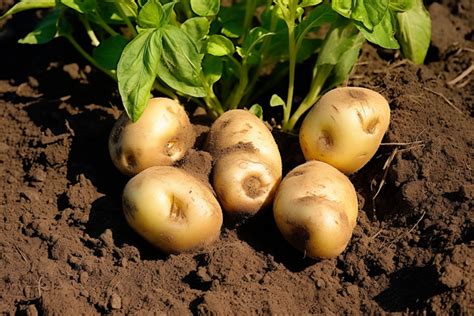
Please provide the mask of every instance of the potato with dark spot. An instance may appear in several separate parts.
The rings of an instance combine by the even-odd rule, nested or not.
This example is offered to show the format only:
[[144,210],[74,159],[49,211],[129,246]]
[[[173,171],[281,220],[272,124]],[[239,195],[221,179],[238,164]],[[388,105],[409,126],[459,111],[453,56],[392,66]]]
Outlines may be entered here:
[[207,141],[207,148],[214,159],[212,182],[214,189],[223,208],[230,216],[236,218],[252,216],[272,202],[274,194],[282,176],[282,162],[278,147],[271,133],[262,121],[248,111],[242,110],[229,110],[215,121],[210,130]]
[[125,187],[122,199],[123,209],[127,222],[141,236],[165,253],[178,253],[196,250],[207,246],[218,238],[223,220],[222,211],[218,202],[209,186],[182,170],[175,167],[165,166],[155,166],[141,172],[130,180]]
[[346,247],[352,235],[352,230],[356,223],[358,210],[357,196],[354,187],[347,177],[335,168],[323,162],[317,161],[310,161],[297,167],[287,174],[281,182],[275,197],[273,205],[274,218],[278,228],[288,242],[311,258],[332,258],[338,256]]
[[149,102],[145,110],[139,120],[133,123],[124,112],[115,124],[111,132],[109,139],[109,152],[114,165],[125,175],[132,176],[149,167],[154,166],[165,166],[172,165],[179,160],[184,157],[185,153],[193,146],[195,139],[195,132],[183,107],[174,100],[166,98],[152,98]]
[[300,145],[306,160],[319,160],[330,164],[346,174],[354,173],[365,165],[375,154],[389,125],[390,119],[390,110],[387,100],[380,94],[370,89],[355,87],[344,87],[334,89],[326,93],[313,107],[303,121],[299,134]]

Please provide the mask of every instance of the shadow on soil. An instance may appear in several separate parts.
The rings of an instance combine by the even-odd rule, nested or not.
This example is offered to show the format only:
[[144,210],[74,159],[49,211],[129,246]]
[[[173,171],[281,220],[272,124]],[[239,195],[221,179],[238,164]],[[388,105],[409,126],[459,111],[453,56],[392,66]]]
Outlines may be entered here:
[[433,266],[426,266],[424,267],[414,267],[404,268],[390,275],[390,283],[389,287],[375,297],[375,301],[387,312],[405,312],[408,310],[421,310],[426,308],[426,300],[445,291],[445,289],[438,281],[437,274]]

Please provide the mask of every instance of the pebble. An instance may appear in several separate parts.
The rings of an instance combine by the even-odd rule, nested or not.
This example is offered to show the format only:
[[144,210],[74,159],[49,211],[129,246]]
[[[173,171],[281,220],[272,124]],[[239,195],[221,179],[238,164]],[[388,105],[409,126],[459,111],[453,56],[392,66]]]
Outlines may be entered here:
[[109,304],[112,309],[119,309],[123,306],[121,305],[122,303],[121,298],[118,294],[114,293],[113,293],[110,298]]

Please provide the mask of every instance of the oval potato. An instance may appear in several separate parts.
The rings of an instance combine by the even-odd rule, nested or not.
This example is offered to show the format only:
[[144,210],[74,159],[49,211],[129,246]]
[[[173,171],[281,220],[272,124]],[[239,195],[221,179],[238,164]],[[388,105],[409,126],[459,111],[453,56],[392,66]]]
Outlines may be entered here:
[[323,162],[317,161],[310,161],[293,169],[283,178],[277,191],[273,205],[274,218],[278,228],[286,240],[296,248],[313,258],[332,258],[340,254],[346,247],[351,237],[353,228],[356,223],[358,208],[357,197],[354,187],[347,177],[335,168]]
[[343,87],[331,90],[321,97],[304,119],[299,134],[300,145],[306,160],[319,160],[330,164],[346,174],[354,173],[365,165],[375,154],[389,125],[390,119],[390,110],[387,100],[380,94],[370,89],[355,87]]
[[222,210],[211,189],[202,182],[180,169],[167,166],[155,166],[145,170],[129,180],[123,192],[122,200],[125,217],[130,226],[141,236],[165,253],[178,253],[198,249],[206,246],[218,238],[223,221]]
[[183,107],[177,102],[168,98],[152,98],[149,102],[138,122],[133,123],[124,112],[113,127],[109,139],[109,152],[114,165],[125,175],[132,176],[149,167],[154,166],[165,166],[174,164],[177,161],[184,157],[185,153],[193,146],[195,139],[195,133],[187,115]]
[[218,198],[226,212],[232,216],[242,216],[247,217],[253,215],[266,206],[270,204],[282,175],[282,162],[278,147],[271,133],[262,121],[250,112],[243,110],[229,110],[216,120],[210,130],[207,141],[207,148],[214,159],[212,182]]

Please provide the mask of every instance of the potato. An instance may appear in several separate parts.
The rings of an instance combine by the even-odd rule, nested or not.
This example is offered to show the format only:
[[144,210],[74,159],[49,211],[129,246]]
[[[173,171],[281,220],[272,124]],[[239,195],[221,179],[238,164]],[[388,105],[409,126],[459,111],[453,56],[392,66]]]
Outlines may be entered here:
[[178,253],[198,249],[209,244],[218,238],[223,220],[222,211],[219,204],[210,188],[200,181],[184,171],[175,167],[165,166],[157,166],[148,168],[129,180],[124,190],[122,199],[123,209],[127,222],[136,232],[165,253]]
[[288,242],[300,251],[304,251],[307,256],[314,258],[332,258],[338,256],[346,247],[351,237],[353,228],[356,224],[358,208],[357,197],[354,187],[346,176],[330,165],[319,161],[309,161],[295,168],[287,174],[281,182],[276,194],[273,206],[274,217],[278,228]]
[[171,165],[182,158],[188,150],[193,146],[195,139],[195,133],[187,115],[182,106],[174,100],[166,98],[152,98],[149,102],[145,110],[139,120],[134,123],[123,113],[113,127],[109,139],[109,152],[114,165],[125,175],[132,176],[149,167],[154,166],[166,166]]
[[319,160],[330,164],[346,174],[354,173],[365,165],[375,154],[389,125],[390,119],[390,110],[387,100],[377,92],[365,88],[351,87],[335,88],[325,94],[316,104],[304,119],[299,134],[300,145],[306,160]]
[[248,111],[242,110],[232,110],[225,113],[215,121],[210,130],[207,141],[207,148],[214,159],[214,164],[212,178],[212,183],[224,210],[232,217],[248,217],[254,215],[266,206],[270,204],[282,175],[282,162],[278,147],[271,133],[262,121]]

